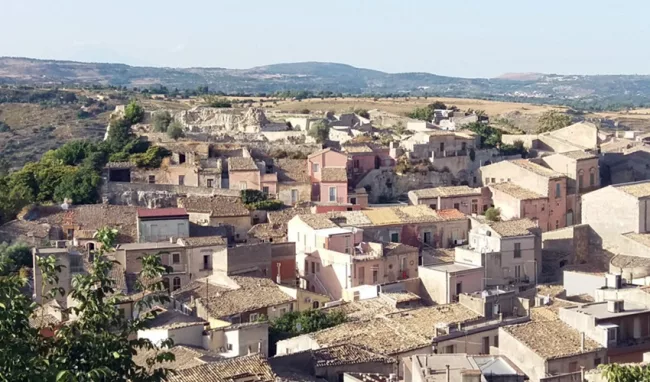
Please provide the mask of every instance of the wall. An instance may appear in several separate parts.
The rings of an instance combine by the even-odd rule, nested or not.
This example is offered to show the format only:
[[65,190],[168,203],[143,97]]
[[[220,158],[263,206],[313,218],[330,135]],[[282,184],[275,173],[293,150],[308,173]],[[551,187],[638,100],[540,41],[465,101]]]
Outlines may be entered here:
[[570,368],[571,362],[577,362],[578,370],[580,370],[580,366],[584,366],[586,370],[592,369],[595,365],[595,361],[598,357],[603,363],[606,363],[607,357],[607,351],[605,349],[599,351],[586,353],[569,357],[548,360],[548,371],[553,374],[563,374],[571,372]]
[[398,370],[397,364],[378,362],[369,362],[365,363],[357,363],[334,366],[316,367],[315,374],[316,377],[323,378],[329,382],[340,382],[340,376],[346,373],[354,372],[359,373],[374,373],[388,375],[393,373],[397,374]]
[[149,184],[149,176],[155,176],[155,184],[180,185],[179,180],[180,175],[184,177],[183,185],[191,187],[198,187],[199,185],[198,175],[194,165],[187,164],[179,165],[170,165],[164,161],[160,168],[154,169],[142,169],[136,168],[131,170],[131,183],[142,183]]
[[[35,302],[39,303],[43,303],[43,296],[49,293],[54,288],[64,288],[66,295],[70,290],[71,284],[70,259],[68,254],[55,254],[56,264],[62,266],[61,272],[57,274],[59,279],[57,283],[52,285],[48,284],[43,278],[40,269],[37,265],[37,257],[45,257],[49,255],[46,251],[43,251],[37,255],[33,253],[33,270]],[[57,293],[55,299],[60,302],[66,302],[66,297]],[[44,283],[46,287],[42,287]]]
[[[637,199],[622,192],[610,186],[584,195],[582,197],[582,223],[590,226],[605,244],[616,244],[620,239],[620,234],[630,232],[639,232],[641,217],[639,213],[640,209],[639,203]],[[616,204],[611,202],[616,200]]]
[[550,231],[542,233],[542,244],[544,249],[565,253],[571,256],[571,263],[579,263],[587,261],[589,256],[589,238],[590,226],[586,224],[563,228],[559,230]]
[[538,136],[535,134],[503,134],[501,139],[504,144],[508,144],[512,145],[517,141],[522,141],[526,149],[536,148],[536,141],[538,140]]
[[[486,166],[481,167],[479,171],[481,180],[484,185],[488,185],[485,183],[503,182],[508,180],[520,186],[538,193],[544,196],[549,196],[549,182],[547,177],[539,175],[506,161]],[[489,178],[490,182],[486,182],[487,178]]]
[[218,271],[225,272],[230,275],[242,272],[248,270],[258,269],[265,273],[270,277],[271,275],[271,243],[257,243],[259,244],[245,245],[234,247],[223,248],[219,251],[214,253],[213,258],[213,270]]
[[186,345],[199,347],[203,344],[202,337],[204,326],[202,325],[193,325],[191,326],[181,327],[172,329],[168,329],[168,336],[173,340],[175,345]]
[[423,173],[411,173],[400,175],[396,174],[392,169],[373,169],[353,186],[357,188],[365,187],[368,192],[368,197],[369,203],[375,203],[397,199],[397,197],[408,193],[408,191],[412,190],[442,186],[451,186],[454,179],[453,173],[447,172],[442,172],[430,171]]
[[171,237],[176,238],[184,238],[189,237],[189,219],[155,219],[157,220],[147,219],[143,220],[138,218],[138,241],[142,243],[147,242],[151,242],[167,240]]
[[[283,292],[296,299],[296,302],[294,306],[294,310],[299,311],[304,311],[317,308],[323,307],[326,303],[332,301],[329,297],[325,295],[313,292],[301,288],[289,287],[291,286],[277,285]],[[314,302],[318,304],[318,306],[314,306]]]
[[169,338],[168,331],[167,329],[150,329],[146,330],[138,330],[137,335],[137,339],[147,339],[151,341],[154,345],[160,346],[161,342]]
[[498,332],[499,342],[498,350],[500,355],[504,355],[528,376],[531,382],[539,381],[543,377],[546,375],[546,363],[544,359],[539,356],[525,345],[515,338],[509,333],[502,328],[500,328]]
[[254,171],[229,171],[228,175],[229,179],[229,185],[230,189],[241,190],[243,185],[242,183],[245,183],[245,189],[261,190],[260,173],[258,169]]
[[211,188],[158,184],[136,183],[129,183],[107,182],[104,177],[101,188],[101,195],[108,203],[116,205],[125,205],[152,208],[156,208],[177,207],[177,197],[181,195],[193,195],[202,196],[215,195],[238,196],[240,191],[235,190]]
[[564,271],[563,283],[566,294],[567,297],[585,294],[595,297],[596,289],[606,286],[606,279],[604,274],[594,274],[569,271]]
[[296,189],[298,192],[298,202],[307,202],[311,201],[311,184],[307,183],[300,183],[278,182],[278,192],[277,199],[281,200],[285,205],[294,205],[291,203],[292,199],[292,190]]
[[[321,182],[320,185],[320,202],[329,202],[346,203],[348,202],[347,193],[348,187],[346,182],[342,183],[340,182],[332,183],[334,182]],[[330,200],[330,196],[329,191],[330,187],[336,188],[336,200]]]
[[277,342],[277,350],[276,354],[279,355],[295,353],[307,350],[315,349],[319,349],[320,345],[314,340],[313,340],[309,334],[306,334],[283,340]]
[[[214,265],[216,254],[224,250],[226,245],[219,245],[217,246],[207,246],[187,248],[189,263],[189,272],[193,274],[195,278],[202,278],[210,275]],[[204,264],[203,257],[207,255],[210,256],[209,264],[209,268],[204,268]]]
[[[252,226],[251,218],[248,214],[247,216],[223,217],[211,217],[209,225],[217,227],[225,225],[228,226],[233,227],[236,242],[246,240],[248,236],[248,232]],[[192,222],[192,214],[190,214],[190,219]]]

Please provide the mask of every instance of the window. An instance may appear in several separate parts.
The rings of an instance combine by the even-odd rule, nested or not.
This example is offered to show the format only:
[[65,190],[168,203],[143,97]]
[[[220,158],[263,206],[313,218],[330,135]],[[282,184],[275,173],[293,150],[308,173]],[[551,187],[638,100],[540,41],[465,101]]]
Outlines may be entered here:
[[477,182],[477,177],[475,176],[473,176],[473,184],[475,185]]
[[462,142],[461,145],[461,150],[464,151],[466,150],[466,142]]
[[172,256],[172,264],[179,264],[180,262],[180,253],[173,253]]
[[496,183],[495,178],[491,178],[491,183],[495,183],[495,181]]
[[204,255],[203,258],[203,270],[207,270],[211,269],[211,255]]
[[251,313],[249,317],[249,322],[256,322],[259,318],[259,314],[257,313]]
[[521,278],[521,267],[520,265],[516,265],[514,268],[514,276],[516,281],[519,281]]
[[473,214],[477,214],[478,212],[478,200],[472,200],[471,205],[471,211]]
[[584,185],[583,180],[583,178],[582,169],[581,172],[578,176],[577,182],[577,186],[578,190],[582,189],[583,185]]
[[169,279],[167,278],[163,278],[163,285],[165,289],[169,292],[170,292],[170,286]]
[[345,253],[350,254],[351,254],[350,236],[345,236]]
[[350,198],[350,204],[355,205],[356,205],[356,198],[354,197],[352,198]]
[[455,209],[459,210],[460,208],[460,203],[454,203],[454,209]]
[[555,186],[555,198],[560,198],[561,196],[561,185],[560,183],[556,183]]
[[590,185],[592,188],[595,184],[595,169],[591,168],[593,169],[590,169],[590,175],[589,173],[590,179]]
[[181,288],[181,281],[180,277],[175,277],[173,280],[173,290],[175,291]]
[[514,258],[521,258],[521,243],[514,243]]
[[312,304],[312,308],[315,309],[319,308],[319,303],[318,301],[314,301]]
[[455,345],[449,345],[445,347],[444,353],[447,354],[451,354],[455,352]]
[[353,168],[358,169],[360,167],[360,163],[358,159],[355,159],[353,162]]
[[312,172],[315,173],[319,172],[319,164],[317,163],[313,163],[312,166]]
[[297,203],[299,198],[299,194],[297,189],[292,189],[291,192],[291,203],[293,204]]
[[279,310],[281,315],[283,315],[287,312],[286,308],[280,308]]
[[440,152],[444,152],[445,149],[444,142],[440,142]]
[[227,349],[228,351],[232,351],[233,349],[233,348],[232,344],[227,344]]
[[378,281],[378,271],[377,269],[373,269],[372,272],[372,280],[373,284],[376,284]]
[[67,240],[71,240],[74,239],[74,229],[67,229],[66,236]]
[[390,241],[394,243],[398,243],[400,242],[399,233],[397,232],[391,232],[390,235]]
[[320,272],[320,263],[316,263],[316,271],[317,273]]
[[400,263],[400,271],[403,271],[407,269],[407,257],[402,257]]
[[179,175],[178,178],[178,184],[180,185],[184,185],[184,181],[185,177],[184,175]]
[[155,184],[155,175],[149,175],[148,178],[148,183],[151,184]]
[[247,188],[247,182],[243,181],[245,182],[240,182],[239,186],[240,190],[246,190]]
[[128,318],[126,317],[125,316],[125,310],[124,308],[120,308],[119,307],[118,312],[121,317]]
[[365,283],[364,278],[365,274],[365,270],[364,267],[359,267],[358,270],[358,280],[360,285],[362,285]]
[[311,262],[311,273],[314,274],[315,272],[315,264],[316,264],[315,262]]
[[489,354],[490,341],[490,337],[488,336],[486,336],[482,338],[482,354]]
[[431,203],[431,207],[433,210],[437,210],[437,205],[438,204],[434,203],[432,205]]
[[213,186],[213,179],[207,179],[207,186],[208,188],[212,188]]
[[494,347],[498,347],[499,345],[499,339],[498,335],[495,335],[493,339],[493,341]]
[[179,153],[179,164],[182,164],[186,162],[186,155],[183,153]]
[[489,184],[490,183],[490,179],[491,178],[487,177],[485,179],[485,185]]
[[486,212],[488,209],[488,205],[486,204],[484,204],[482,208],[483,212]]
[[456,285],[456,295],[458,295],[462,293],[462,282],[457,282]]
[[595,368],[601,364],[602,363],[601,358],[597,358],[595,359],[594,360],[594,368]]
[[337,197],[336,187],[329,187],[329,201],[331,202],[335,202]]
[[559,227],[559,220],[556,220],[555,228],[558,229]]
[[267,186],[263,186],[262,189],[263,194],[268,195],[269,193],[269,187]]

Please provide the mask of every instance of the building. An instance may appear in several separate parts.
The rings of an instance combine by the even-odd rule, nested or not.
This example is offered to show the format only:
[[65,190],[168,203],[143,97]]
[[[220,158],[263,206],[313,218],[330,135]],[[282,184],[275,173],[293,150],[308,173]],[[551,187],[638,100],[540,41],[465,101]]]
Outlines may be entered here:
[[607,363],[607,351],[596,342],[589,338],[585,338],[581,333],[558,319],[548,318],[550,319],[534,319],[526,323],[500,327],[498,335],[498,354],[507,357],[525,373],[531,382],[544,381],[553,381],[551,377],[578,378],[581,374],[581,368],[590,369],[597,367],[600,363]]
[[347,184],[347,167],[348,157],[344,154],[329,148],[315,152],[308,156],[308,171],[312,186],[312,201],[338,203],[348,203],[347,193],[348,189]]
[[207,197],[191,196],[178,198],[178,205],[188,211],[190,222],[203,226],[212,226],[214,227],[225,226],[230,230],[235,241],[242,242],[246,240],[248,231],[251,229],[252,225],[251,213],[243,204],[240,197],[233,197],[219,196],[218,195]]
[[[567,195],[568,176],[529,160],[519,159],[518,160],[504,161],[479,168],[479,172],[484,185],[490,186],[496,183],[510,182],[518,187],[504,186],[495,188],[497,195],[492,197],[494,206],[505,212],[504,218],[521,216],[522,200],[538,200],[534,203],[525,203],[535,208],[524,211],[524,217],[536,217],[543,232],[574,224],[574,213],[571,206],[575,205],[575,194]],[[528,194],[522,193],[519,187],[532,192]],[[546,198],[546,201],[540,201],[539,196]]]
[[474,133],[470,131],[446,131],[436,130],[432,131],[420,132],[407,139],[402,141],[400,145],[407,154],[407,157],[412,160],[429,159],[435,166],[444,167],[447,161],[441,158],[448,158],[460,156],[468,156],[470,150],[474,150],[478,148],[478,136]]
[[[61,304],[66,304],[67,300],[67,295],[71,288],[72,277],[78,273],[85,273],[86,271],[84,264],[84,255],[73,249],[63,248],[33,248],[33,286],[35,301],[38,303],[46,302],[43,299],[52,289],[63,288],[64,294],[56,293],[55,300]],[[38,263],[38,258],[42,258],[52,256],[56,258],[56,265],[62,266],[61,270],[57,275],[59,280],[54,284],[50,284],[44,279]]]
[[264,355],[255,353],[249,355],[221,360],[178,370],[168,378],[170,382],[228,382],[232,381],[241,382],[276,382],[276,376]]
[[343,152],[348,155],[348,169],[354,179],[359,179],[364,175],[373,169],[388,168],[394,167],[395,163],[395,159],[390,156],[389,148],[380,147],[366,143],[358,143],[354,144],[347,144],[342,147]]
[[456,354],[431,354],[415,355],[408,358],[404,365],[404,382],[524,382],[526,376],[520,369],[505,356],[495,355],[470,355],[462,353]]
[[302,159],[276,159],[274,163],[275,169],[277,173],[278,182],[277,191],[277,199],[281,200],[284,204],[293,206],[299,203],[312,201],[312,187],[307,166],[307,161]]
[[470,264],[454,263],[443,263],[418,267],[418,273],[421,281],[428,294],[428,300],[434,303],[441,304],[447,304],[457,302],[460,294],[481,291],[484,287],[484,272],[483,267]]
[[186,238],[190,236],[190,228],[189,215],[185,209],[179,208],[166,208],[154,209],[138,208],[137,215],[138,242],[152,242],[169,240],[171,238]]
[[408,191],[409,202],[413,205],[417,205],[422,204],[430,206],[433,210],[455,209],[467,215],[486,211],[490,203],[489,195],[483,195],[482,188],[471,188],[467,186],[456,186],[452,187],[440,187]]
[[531,149],[540,152],[562,153],[576,151],[586,151],[597,154],[600,148],[599,129],[595,124],[583,121],[571,125],[564,128],[553,131],[535,135],[536,134],[510,135],[506,134],[502,135],[502,142],[508,144],[513,144],[517,141],[522,141],[527,149]]
[[559,315],[561,320],[594,341],[607,350],[607,354],[610,362],[621,363],[642,362],[643,354],[650,349],[650,310],[644,305],[637,304],[621,299],[585,304],[578,306],[560,308]]
[[264,162],[256,163],[249,153],[248,156],[240,157],[234,157],[228,158],[228,171],[229,185],[231,189],[244,190],[248,189],[261,191],[268,195],[277,195],[277,174],[273,172],[272,167],[268,169]]

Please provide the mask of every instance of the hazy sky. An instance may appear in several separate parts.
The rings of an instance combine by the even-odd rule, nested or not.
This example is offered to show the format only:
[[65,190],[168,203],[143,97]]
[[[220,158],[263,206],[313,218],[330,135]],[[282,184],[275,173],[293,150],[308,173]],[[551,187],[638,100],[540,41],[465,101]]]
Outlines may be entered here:
[[102,62],[119,62],[134,65],[187,67],[192,66],[243,68],[282,62],[317,61],[337,62],[391,72],[422,71],[444,75],[468,77],[492,77],[508,72],[535,72],[577,74],[650,74],[650,1],[646,0],[445,0],[182,0],[115,0],[109,1],[53,0],[0,0],[0,55]]

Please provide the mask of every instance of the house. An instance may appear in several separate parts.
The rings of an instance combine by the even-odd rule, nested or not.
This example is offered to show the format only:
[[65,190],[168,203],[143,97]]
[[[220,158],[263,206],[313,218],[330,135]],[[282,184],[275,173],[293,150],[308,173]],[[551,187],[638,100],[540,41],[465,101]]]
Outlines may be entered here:
[[484,287],[483,283],[484,275],[483,267],[470,264],[454,263],[444,263],[435,265],[419,266],[418,273],[421,281],[424,287],[428,292],[428,300],[434,303],[441,304],[447,304],[457,302],[460,294],[481,291]]
[[537,285],[537,276],[541,271],[541,233],[535,222],[528,219],[522,219],[506,221],[491,222],[476,218],[472,219],[473,226],[470,232],[468,246],[456,247],[455,262],[459,264],[482,267],[485,286],[532,285]]
[[302,159],[276,159],[274,163],[278,181],[277,190],[277,198],[287,205],[293,206],[302,202],[308,202],[312,200],[312,187],[309,174],[307,161]]
[[312,201],[323,202],[348,203],[347,192],[347,164],[348,156],[330,148],[315,152],[308,156],[308,171],[312,185]]
[[229,228],[233,234],[235,241],[241,242],[246,240],[248,232],[252,226],[250,211],[244,205],[239,197],[230,197],[215,195],[208,197],[193,196],[183,197],[179,197],[177,203],[180,208],[184,208],[188,212],[190,221],[198,225],[211,226],[225,226]]
[[597,154],[600,146],[599,134],[599,130],[597,126],[590,122],[582,121],[554,131],[537,134],[510,135],[506,134],[502,135],[502,142],[508,144],[513,144],[517,141],[522,141],[527,149],[532,149],[541,152],[548,152],[561,153],[575,151],[588,151]]
[[276,382],[276,376],[263,354],[253,354],[222,360],[179,370],[169,377],[169,382],[244,382]]
[[643,354],[650,349],[650,344],[648,340],[650,336],[650,311],[645,305],[641,305],[620,299],[584,304],[577,306],[560,308],[559,313],[560,320],[580,332],[606,349],[610,362],[621,363],[642,362]]
[[297,370],[329,382],[338,382],[341,378],[343,373],[352,372],[364,373],[369,372],[385,374],[397,374],[397,360],[393,358],[374,353],[359,346],[348,344],[343,344],[323,348],[308,350],[301,352],[286,354],[281,354],[269,360],[273,369],[277,371],[285,369]]
[[489,195],[484,195],[481,188],[471,188],[467,186],[453,186],[451,187],[443,187],[429,188],[410,191],[408,193],[409,202],[413,205],[423,204],[430,206],[433,210],[451,209],[455,209],[467,215],[486,211],[489,204]]
[[457,354],[432,354],[414,355],[408,358],[404,364],[404,382],[467,382],[471,381],[482,382],[524,382],[526,376],[518,367],[505,356],[497,355],[472,355],[459,353]]
[[542,227],[548,227],[550,223],[548,210],[550,210],[549,198],[541,194],[518,185],[512,182],[492,183],[488,188],[492,195],[491,200],[493,204],[499,208],[500,212],[501,218],[505,220],[526,218],[537,222]]
[[[494,206],[506,211],[504,217],[521,215],[522,200],[534,200],[534,203],[522,203],[536,208],[532,210],[524,211],[526,215],[533,215],[538,219],[541,231],[548,231],[575,224],[573,207],[575,199],[575,194],[567,195],[568,176],[550,169],[530,160],[518,159],[516,160],[504,161],[479,168],[480,175],[484,185],[490,186],[496,183],[510,182],[518,187],[496,186],[497,195],[492,198]],[[539,195],[548,198],[546,202],[540,201]],[[520,188],[533,192],[529,194],[521,192]]]
[[142,339],[144,338],[149,340],[157,346],[161,346],[162,342],[169,339],[173,340],[174,345],[184,345],[196,347],[202,347],[204,329],[208,324],[208,322],[196,317],[189,316],[177,311],[169,310],[155,305],[149,312],[153,312],[157,315],[147,323],[145,328],[137,330],[137,338]]
[[[33,256],[33,282],[34,300],[38,303],[44,302],[44,298],[52,289],[63,288],[64,294],[56,293],[55,300],[60,304],[67,305],[67,296],[71,288],[74,275],[80,273],[86,273],[86,268],[84,264],[84,254],[72,248],[35,248],[32,250]],[[37,264],[39,258],[42,258],[52,256],[56,259],[56,265],[61,265],[61,271],[57,274],[58,278],[54,284],[50,284],[44,279],[40,268]]]
[[531,382],[544,381],[553,376],[562,376],[567,379],[580,377],[581,368],[590,369],[597,367],[600,363],[607,363],[607,351],[596,342],[589,338],[585,338],[581,333],[558,319],[551,318],[545,319],[539,318],[525,323],[500,327],[498,334],[498,354],[507,357],[520,369],[525,373]]
[[355,143],[342,146],[342,151],[348,155],[348,168],[353,176],[358,177],[374,169],[395,167],[395,159],[390,156],[389,149],[366,143]]
[[233,324],[256,322],[263,318],[273,319],[293,310],[295,299],[283,291],[270,278],[255,276],[227,276],[220,273],[214,273],[209,278],[195,280],[171,294],[174,308],[186,312],[190,312],[210,323],[210,328],[216,328]]
[[[405,151],[409,159],[416,160],[429,159],[437,167],[436,159],[443,158],[469,155],[469,150],[474,150],[478,148],[478,136],[474,133],[470,131],[442,131],[438,130],[418,133],[407,139],[402,141],[400,145]],[[438,164],[440,168],[444,167],[444,161]]]
[[172,238],[190,237],[190,227],[189,216],[186,210],[181,208],[162,208],[156,209],[138,208],[137,215],[138,242],[152,242],[168,240]]

